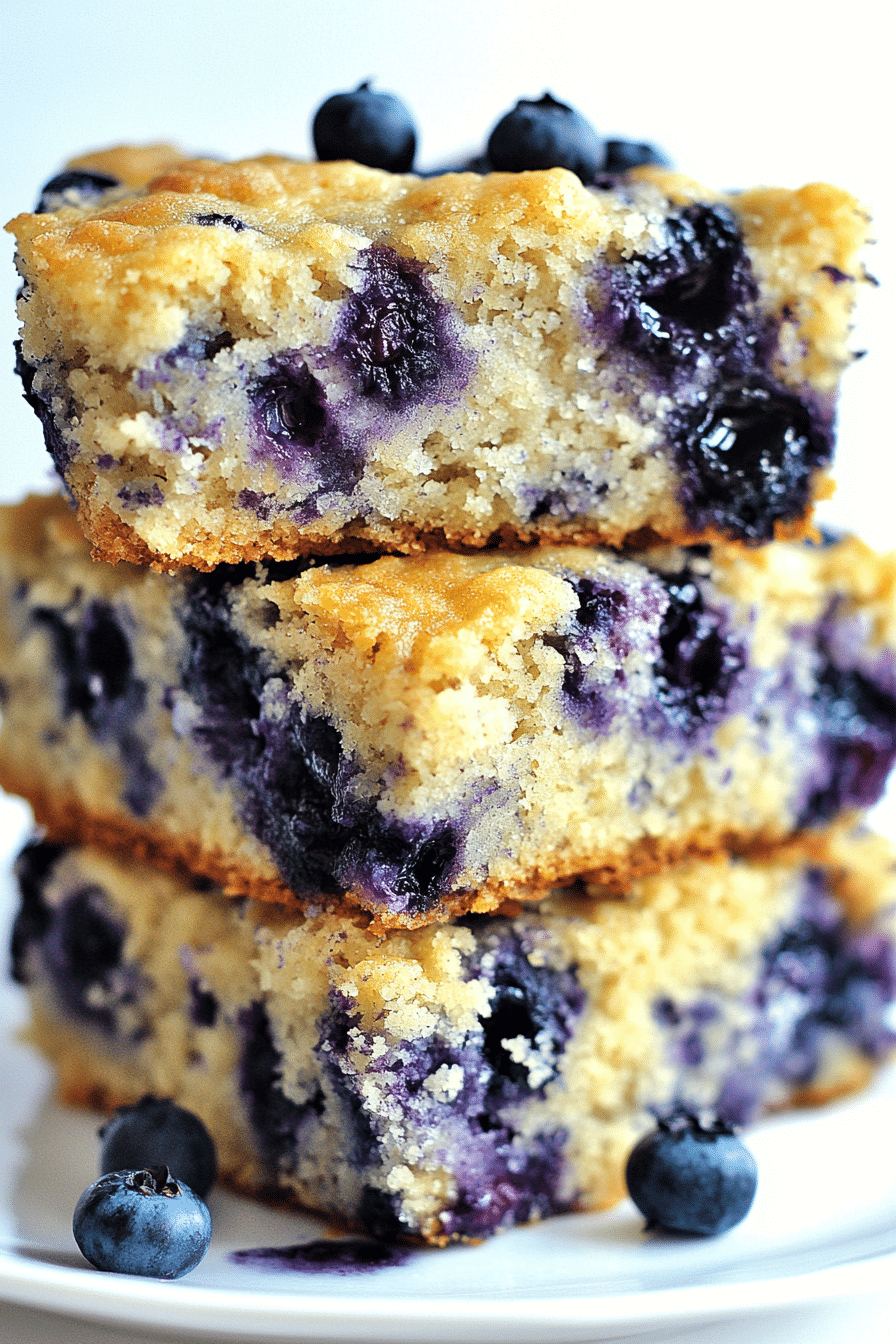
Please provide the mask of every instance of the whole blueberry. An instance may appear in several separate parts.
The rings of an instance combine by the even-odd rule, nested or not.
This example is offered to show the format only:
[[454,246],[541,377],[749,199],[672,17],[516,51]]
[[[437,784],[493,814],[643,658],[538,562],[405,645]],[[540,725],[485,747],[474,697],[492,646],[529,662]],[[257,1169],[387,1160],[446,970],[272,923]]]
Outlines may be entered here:
[[115,1114],[99,1131],[102,1142],[100,1162],[102,1174],[128,1169],[167,1166],[177,1178],[204,1200],[214,1183],[217,1173],[217,1161],[214,1143],[200,1117],[168,1100],[145,1095],[138,1103],[118,1109]]
[[332,95],[318,109],[312,122],[312,135],[317,158],[321,161],[351,159],[367,166],[393,172],[406,172],[411,170],[416,149],[416,134],[411,116],[404,104],[393,94],[374,91],[366,80],[355,91]]
[[604,171],[610,173],[622,173],[639,166],[653,164],[663,166],[669,166],[669,160],[655,147],[648,143],[641,143],[624,140],[607,140],[605,148]]
[[35,209],[35,213],[49,213],[66,206],[83,206],[93,204],[109,189],[120,184],[118,179],[102,172],[80,169],[67,169],[49,180],[44,186]]
[[194,1268],[206,1254],[211,1236],[211,1219],[207,1207],[188,1186],[172,1178],[166,1166],[134,1170],[123,1170],[103,1175],[80,1196],[73,1218],[73,1236],[86,1259],[99,1270],[176,1280]]
[[716,1120],[706,1128],[690,1113],[678,1113],[659,1122],[656,1130],[643,1138],[633,1149],[626,1166],[626,1181],[631,1199],[647,1219],[648,1228],[709,1236],[726,1231],[744,1219],[753,1201],[758,1180],[754,1158],[724,1121]]
[[515,172],[563,167],[575,172],[584,181],[592,180],[603,165],[603,149],[596,132],[581,114],[546,92],[540,100],[522,100],[495,125],[488,140],[487,155],[492,168],[497,171]]

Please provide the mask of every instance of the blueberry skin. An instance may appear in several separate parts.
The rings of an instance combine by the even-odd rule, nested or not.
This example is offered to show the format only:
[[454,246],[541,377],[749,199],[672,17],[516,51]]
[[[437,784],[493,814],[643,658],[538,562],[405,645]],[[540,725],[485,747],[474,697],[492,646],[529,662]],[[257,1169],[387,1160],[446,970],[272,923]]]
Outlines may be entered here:
[[631,1199],[646,1218],[648,1229],[712,1236],[728,1230],[744,1219],[752,1204],[758,1180],[754,1159],[725,1122],[718,1120],[705,1129],[693,1115],[681,1114],[659,1121],[657,1130],[643,1138],[633,1149],[627,1163],[625,1177]]
[[119,180],[112,176],[95,170],[67,169],[49,180],[42,189],[35,211],[39,214],[52,212],[66,205],[82,206],[94,204],[108,189],[119,185]]
[[315,114],[312,125],[312,136],[317,157],[321,161],[350,159],[367,166],[393,172],[409,172],[412,166],[416,149],[416,135],[412,117],[404,105],[394,94],[375,92],[365,80],[355,91],[333,95],[322,104]]
[[602,167],[604,158],[602,144],[593,128],[577,111],[553,98],[547,91],[540,100],[522,100],[494,126],[488,141],[487,156],[491,167],[497,171],[515,172],[563,167],[575,173],[584,181],[591,181]]
[[120,1171],[104,1175],[81,1195],[73,1216],[73,1234],[81,1252],[96,1269],[163,1279],[178,1279],[194,1268],[206,1254],[211,1238],[211,1219],[207,1207],[189,1187],[173,1179],[165,1166],[134,1171]]
[[669,166],[669,159],[652,144],[622,140],[607,140],[605,148],[604,171],[613,174],[622,173],[639,166],[650,165]]
[[167,1166],[179,1182],[186,1184],[201,1199],[205,1199],[217,1176],[217,1161],[215,1145],[204,1124],[196,1115],[168,1100],[147,1095],[134,1105],[119,1108],[114,1115],[98,1132],[102,1141],[100,1161],[101,1174],[142,1167]]

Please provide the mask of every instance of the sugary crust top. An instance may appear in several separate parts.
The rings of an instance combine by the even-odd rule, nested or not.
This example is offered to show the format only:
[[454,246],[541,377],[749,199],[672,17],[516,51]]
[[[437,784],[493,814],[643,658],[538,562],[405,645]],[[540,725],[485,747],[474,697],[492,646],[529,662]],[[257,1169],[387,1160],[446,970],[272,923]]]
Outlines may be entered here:
[[[277,604],[282,619],[274,624],[260,616],[254,637],[289,660],[299,627],[339,659],[348,654],[361,665],[396,666],[416,676],[467,676],[473,661],[494,661],[502,646],[517,644],[572,612],[577,600],[568,578],[604,567],[621,579],[643,561],[672,574],[682,567],[684,554],[674,548],[658,548],[635,559],[580,547],[544,547],[510,554],[492,551],[468,555],[440,551],[417,557],[382,557],[365,565],[314,565],[295,579],[244,587],[236,602],[250,622],[258,602]],[[753,628],[753,657],[765,665],[785,655],[781,643],[795,625],[817,621],[837,597],[842,619],[860,611],[869,649],[896,646],[896,553],[880,555],[853,536],[825,546],[780,542],[756,550],[721,544],[703,564],[718,590],[728,596]],[[67,569],[86,567],[90,589],[112,590],[132,584],[165,584],[166,579],[130,565],[95,565],[72,512],[61,496],[31,496],[20,505],[0,509],[0,553],[15,555],[17,572],[38,578],[45,574],[47,549],[65,556]]]
[[[271,155],[229,163],[182,159],[141,187],[139,177],[177,153],[169,146],[151,146],[141,151],[125,147],[86,156],[84,161],[135,182],[134,194],[112,195],[92,207],[18,216],[8,227],[17,237],[23,273],[32,285],[49,292],[68,341],[103,353],[123,369],[152,350],[160,354],[181,337],[187,311],[201,310],[203,302],[229,308],[221,316],[237,339],[249,311],[260,321],[277,312],[277,291],[288,269],[305,265],[323,298],[338,297],[360,248],[378,240],[440,272],[461,304],[477,305],[477,271],[500,266],[503,241],[512,237],[514,256],[531,248],[548,270],[582,271],[597,253],[613,261],[657,250],[670,203],[724,202],[739,219],[754,268],[766,283],[776,316],[792,309],[795,338],[808,344],[804,374],[819,392],[831,391],[844,364],[843,336],[855,288],[834,278],[862,279],[858,253],[868,237],[868,219],[851,195],[834,187],[815,183],[796,191],[764,189],[722,195],[658,167],[635,170],[611,189],[589,189],[564,168],[515,174],[451,173],[429,178],[385,173],[350,162],[308,163]],[[244,228],[200,226],[196,218],[213,214],[236,218]],[[29,360],[45,355],[38,331],[27,332]],[[161,323],[152,291],[164,294],[167,320]]]

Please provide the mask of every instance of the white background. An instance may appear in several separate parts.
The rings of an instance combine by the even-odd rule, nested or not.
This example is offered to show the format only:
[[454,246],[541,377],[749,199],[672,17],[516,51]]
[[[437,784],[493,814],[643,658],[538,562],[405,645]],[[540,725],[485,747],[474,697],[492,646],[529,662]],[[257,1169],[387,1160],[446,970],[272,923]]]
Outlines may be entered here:
[[[837,496],[824,512],[881,547],[893,547],[896,472],[890,402],[896,371],[892,313],[896,224],[893,176],[892,44],[885,7],[863,0],[840,4],[758,0],[738,5],[702,0],[604,4],[597,0],[451,0],[443,6],[417,0],[330,0],[317,4],[264,0],[160,0],[136,9],[122,3],[40,0],[30,5],[0,0],[0,213],[4,219],[32,206],[41,185],[71,154],[122,141],[171,140],[188,150],[236,156],[267,150],[307,155],[311,115],[323,97],[369,78],[402,97],[414,113],[419,133],[418,165],[433,165],[482,146],[494,121],[521,96],[538,97],[545,89],[580,108],[605,135],[653,141],[666,149],[682,170],[714,187],[830,180],[851,190],[869,206],[878,224],[869,269],[883,282],[880,290],[867,290],[854,344],[870,353],[846,375],[842,400]],[[0,281],[0,500],[51,485],[38,422],[21,399],[12,371],[14,279],[11,240],[5,238]],[[736,1327],[724,1339],[759,1344],[891,1341],[895,1301],[854,1305]],[[15,1308],[0,1308],[0,1335],[11,1344],[112,1340],[111,1331],[54,1322]],[[668,1341],[718,1339],[720,1330],[665,1336]]]

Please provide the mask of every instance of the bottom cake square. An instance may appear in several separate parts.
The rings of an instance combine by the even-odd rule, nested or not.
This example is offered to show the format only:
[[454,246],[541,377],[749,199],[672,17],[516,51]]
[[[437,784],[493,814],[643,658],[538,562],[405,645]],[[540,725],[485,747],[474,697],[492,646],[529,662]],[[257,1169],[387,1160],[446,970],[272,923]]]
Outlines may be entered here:
[[63,1099],[112,1107],[151,1093],[172,1098],[201,1116],[215,1138],[224,1179],[245,1192],[291,1200],[380,1237],[444,1242],[480,1239],[503,1228],[572,1209],[607,1207],[624,1193],[622,1173],[629,1149],[659,1114],[681,1106],[743,1124],[770,1108],[821,1100],[861,1085],[896,1042],[889,1023],[896,987],[893,855],[876,836],[832,834],[763,858],[694,862],[635,883],[625,897],[594,886],[560,890],[538,904],[409,931],[374,932],[367,916],[293,911],[243,900],[102,853],[39,841],[27,846],[16,864],[22,903],[13,928],[13,971],[32,997],[32,1038],[57,1066]]

